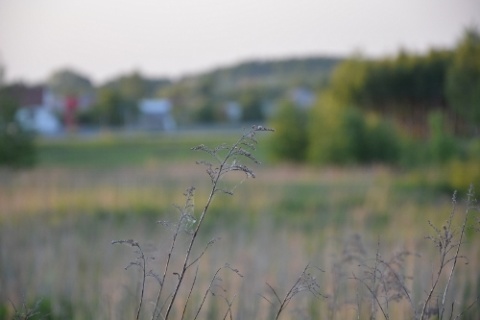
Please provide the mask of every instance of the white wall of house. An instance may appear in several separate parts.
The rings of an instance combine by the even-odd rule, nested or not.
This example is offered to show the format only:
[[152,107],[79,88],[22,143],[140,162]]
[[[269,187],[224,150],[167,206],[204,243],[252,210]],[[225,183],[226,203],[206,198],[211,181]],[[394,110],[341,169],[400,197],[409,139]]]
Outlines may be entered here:
[[140,115],[139,120],[139,125],[142,129],[153,130],[158,130],[171,131],[176,129],[176,123],[171,113],[172,107],[171,102],[167,99],[144,99],[140,101],[139,106]]
[[16,116],[17,120],[24,129],[33,131],[38,133],[47,135],[56,133],[61,130],[61,126],[59,121],[56,117],[52,111],[42,106],[33,106],[29,107],[23,107],[18,110]]

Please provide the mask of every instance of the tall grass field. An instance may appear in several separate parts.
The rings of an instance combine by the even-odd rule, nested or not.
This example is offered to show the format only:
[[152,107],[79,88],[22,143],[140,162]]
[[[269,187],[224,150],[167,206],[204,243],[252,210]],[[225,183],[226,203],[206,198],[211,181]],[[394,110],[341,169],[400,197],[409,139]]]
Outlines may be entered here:
[[[261,164],[245,161],[255,174],[255,179],[240,172],[233,172],[222,180],[223,186],[234,194],[218,193],[213,200],[193,248],[194,255],[200,258],[186,279],[170,315],[171,319],[436,319],[480,319],[480,254],[479,213],[473,198],[467,203],[467,193],[449,194],[411,183],[410,172],[381,166],[357,167],[313,167],[270,162],[267,153],[268,138],[268,134],[258,136],[258,144],[254,154]],[[203,144],[212,148],[223,143],[232,144],[242,132],[193,133],[126,136],[104,135],[97,139],[68,139],[39,141],[39,166],[23,171],[0,170],[0,319],[152,319],[157,317],[155,305],[159,286],[158,278],[169,255],[174,226],[179,210],[185,203],[184,191],[191,186],[196,187],[190,214],[197,219],[209,196],[211,181],[203,166],[196,161],[208,160],[208,154],[191,151],[192,147]],[[146,260],[140,262],[138,251],[111,242],[124,239],[134,239],[140,246]],[[167,277],[175,279],[183,257],[173,255]],[[179,232],[177,244],[179,250],[186,250],[188,234]],[[172,290],[171,284],[164,283],[167,297]],[[290,297],[280,314],[279,308],[286,297]],[[142,277],[142,265],[148,276]]]

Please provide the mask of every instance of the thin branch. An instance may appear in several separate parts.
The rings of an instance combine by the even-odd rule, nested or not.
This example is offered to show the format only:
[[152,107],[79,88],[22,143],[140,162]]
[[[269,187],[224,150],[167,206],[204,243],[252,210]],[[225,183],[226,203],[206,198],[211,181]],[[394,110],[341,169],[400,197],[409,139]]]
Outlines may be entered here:
[[376,301],[381,311],[386,319],[389,319],[388,315],[389,314],[385,312],[376,294],[373,290],[363,279],[356,277],[356,276],[354,273],[352,278],[362,283],[372,295],[372,296]]
[[184,319],[186,312],[187,306],[195,285],[197,278],[199,270],[199,266],[197,266],[194,278],[192,282],[191,288],[190,289],[185,303],[184,306],[181,319]]
[[[250,130],[242,135],[230,148],[225,145],[222,145],[212,150],[203,145],[193,148],[193,150],[198,150],[205,151],[213,156],[218,160],[221,160],[219,166],[212,171],[211,166],[207,170],[212,180],[212,185],[211,190],[201,214],[196,227],[190,240],[185,256],[182,269],[179,275],[177,283],[173,292],[172,298],[167,308],[165,318],[168,319],[177,296],[179,292],[187,270],[190,265],[189,262],[193,246],[196,240],[199,231],[219,186],[218,185],[224,173],[229,172],[228,162],[233,157],[238,155],[239,146],[246,140],[255,141],[254,138],[255,133],[259,131],[274,131],[270,129],[261,126],[253,126]],[[220,150],[227,150],[227,153],[222,160],[221,158],[217,158],[217,152]],[[241,167],[243,172],[254,177],[253,173],[246,167]]]
[[445,303],[446,297],[453,275],[458,259],[461,246],[465,232],[468,219],[469,211],[469,207],[473,197],[473,185],[471,185],[467,194],[467,206],[459,238],[459,242],[456,248],[456,253],[455,251],[453,262],[443,294],[441,304],[440,315],[440,319],[442,319],[445,308]]

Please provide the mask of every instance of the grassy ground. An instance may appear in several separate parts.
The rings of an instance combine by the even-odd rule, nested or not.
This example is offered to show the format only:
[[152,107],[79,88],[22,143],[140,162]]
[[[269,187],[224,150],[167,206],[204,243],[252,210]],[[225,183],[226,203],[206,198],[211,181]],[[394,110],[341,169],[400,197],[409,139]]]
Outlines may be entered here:
[[[205,201],[209,187],[208,176],[194,161],[205,157],[189,149],[201,143],[213,146],[223,142],[231,143],[239,133],[171,135],[121,137],[105,135],[98,140],[41,141],[40,164],[36,169],[20,172],[1,171],[0,204],[0,304],[11,310],[11,300],[16,306],[43,298],[46,310],[62,319],[132,319],[135,312],[139,277],[138,270],[124,268],[134,255],[127,247],[110,245],[112,240],[133,238],[143,244],[149,254],[160,259],[152,264],[153,269],[160,269],[171,231],[155,222],[159,220],[173,221],[177,213],[173,204],[182,205],[183,190],[192,185],[197,188],[195,200],[197,214]],[[451,196],[423,188],[405,187],[405,174],[383,167],[355,168],[319,168],[269,164],[261,140],[257,156],[265,164],[252,166],[258,178],[245,180],[241,175],[225,180],[226,186],[235,189],[235,196],[220,195],[215,200],[201,235],[203,244],[215,237],[221,237],[200,261],[198,289],[193,300],[198,305],[216,269],[227,263],[240,270],[244,278],[225,271],[221,287],[229,290],[210,297],[202,318],[219,318],[226,311],[222,296],[234,300],[234,319],[267,319],[271,308],[266,299],[275,300],[266,283],[277,290],[279,295],[285,294],[307,263],[325,270],[317,274],[321,292],[329,297],[318,299],[301,294],[282,319],[355,319],[359,313],[366,319],[371,299],[363,286],[352,279],[352,274],[359,276],[366,272],[358,265],[372,266],[379,254],[386,260],[405,250],[410,252],[402,267],[406,278],[405,282],[416,302],[423,300],[438,263],[438,249],[424,237],[434,233],[427,220],[441,228],[451,211]],[[478,234],[470,230],[462,252],[469,259],[466,265],[462,259],[449,299],[462,309],[480,293],[480,259]],[[390,305],[392,318],[412,318],[411,307],[403,301]],[[150,277],[147,288],[146,318],[154,298],[155,282]],[[459,218],[455,223],[460,226],[464,203],[459,201]],[[479,307],[470,308],[471,319],[478,318]],[[357,257],[353,264],[347,260]]]
[[74,136],[55,140],[39,140],[39,167],[102,168],[108,168],[126,166],[143,166],[150,163],[164,163],[180,161],[188,161],[194,159],[195,155],[190,149],[200,144],[215,145],[232,141],[238,136],[238,132],[224,131],[218,134],[200,130],[195,132],[172,134],[165,133],[120,135],[107,132],[94,137],[79,138]]

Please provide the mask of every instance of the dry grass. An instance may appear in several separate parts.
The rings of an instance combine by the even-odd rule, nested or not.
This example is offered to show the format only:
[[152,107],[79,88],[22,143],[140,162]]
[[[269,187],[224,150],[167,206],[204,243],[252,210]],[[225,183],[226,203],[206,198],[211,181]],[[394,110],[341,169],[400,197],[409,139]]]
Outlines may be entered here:
[[[218,197],[211,210],[213,221],[206,224],[198,250],[212,238],[220,238],[204,256],[197,272],[187,278],[186,283],[195,279],[198,288],[189,299],[193,305],[199,306],[207,291],[216,295],[208,294],[199,318],[220,318],[229,313],[233,319],[265,319],[274,317],[271,304],[277,295],[284,298],[307,264],[324,270],[315,269],[316,281],[324,298],[300,294],[291,301],[280,319],[345,319],[384,318],[385,314],[372,300],[368,290],[382,282],[371,282],[372,270],[387,276],[388,262],[404,251],[409,252],[400,263],[404,284],[415,303],[413,309],[406,299],[389,302],[388,313],[392,319],[414,318],[419,302],[424,301],[438,266],[438,251],[424,237],[433,233],[427,221],[441,228],[451,211],[450,198],[416,190],[412,192],[399,191],[396,187],[397,174],[383,167],[364,169],[318,169],[290,166],[254,167],[258,178],[237,186],[235,197]],[[195,185],[198,191],[195,200],[198,205],[206,201],[209,182],[202,169],[190,164],[150,164],[144,167],[116,168],[111,170],[79,169],[73,170],[44,168],[18,173],[1,172],[0,202],[0,303],[9,307],[42,298],[51,300],[54,314],[66,314],[65,318],[133,319],[138,309],[139,269],[122,270],[132,258],[124,249],[110,244],[113,239],[137,239],[148,256],[161,257],[168,253],[169,230],[153,223],[158,220],[169,220],[176,214],[172,204],[183,204],[182,193],[186,186]],[[469,260],[459,259],[446,301],[455,302],[456,311],[468,308],[480,293],[480,241],[473,229],[468,229],[460,253]],[[145,315],[153,311],[157,286],[153,278],[147,278],[144,305]],[[172,311],[177,319],[189,292],[188,287],[181,291]],[[459,201],[457,209],[460,214],[453,218],[453,226],[461,227],[464,204]],[[478,303],[469,309],[471,320],[479,316]],[[439,287],[443,288],[448,279],[448,273],[439,277]],[[181,261],[173,260],[172,271],[181,269]],[[435,299],[444,293],[435,289],[431,294]],[[223,266],[227,264],[241,273],[243,277]],[[226,182],[234,184],[238,177],[233,177]],[[186,247],[183,239],[178,246]]]
[[[111,247],[110,240],[121,237],[132,237],[141,240],[150,254],[164,255],[168,248],[162,244],[169,239],[161,228],[151,228],[143,222],[131,222],[123,227],[109,221],[87,220],[64,221],[56,227],[44,225],[36,219],[17,227],[3,225],[1,234],[2,262],[2,301],[13,300],[18,306],[25,298],[29,301],[42,297],[51,298],[59,314],[71,303],[77,318],[115,319],[134,319],[140,275],[136,269],[124,270],[133,256],[120,247]],[[353,249],[345,250],[352,236],[348,230],[332,230],[326,234],[313,234],[306,236],[304,232],[274,225],[266,218],[253,229],[242,228],[225,230],[214,229],[203,238],[206,242],[213,233],[220,238],[203,258],[197,279],[198,289],[191,301],[198,303],[217,269],[227,263],[239,270],[244,277],[240,278],[229,272],[221,273],[222,285],[226,290],[225,295],[235,301],[233,307],[234,319],[268,319],[270,306],[262,297],[270,294],[266,283],[271,284],[281,294],[285,294],[308,262],[325,270],[317,274],[322,292],[331,297],[324,299],[316,299],[309,296],[300,296],[298,300],[293,300],[282,319],[299,319],[295,310],[309,311],[315,305],[317,314],[333,319],[355,318],[357,306],[356,296],[359,285],[351,279],[352,272],[361,275],[361,268],[351,264],[349,258]],[[432,274],[436,266],[436,252],[419,237],[410,243],[422,256],[409,256],[405,264],[405,274],[411,277],[406,283],[419,301],[424,289],[430,287]],[[478,242],[469,244],[462,253],[470,258],[468,264],[460,263],[452,294],[460,305],[464,298],[473,299],[480,266],[478,251]],[[365,263],[371,263],[375,257],[376,247],[375,239],[366,232],[361,237],[365,250],[362,254]],[[403,249],[402,243],[408,243],[407,239],[398,237],[398,244],[381,244],[380,249],[386,260]],[[395,318],[411,318],[410,306],[405,301],[399,304],[393,304],[390,313]],[[227,306],[219,297],[209,297],[205,312],[217,309],[218,314],[222,314]],[[151,278],[147,284],[146,299],[146,310],[151,310],[155,295],[156,283]],[[339,261],[344,273],[337,274]]]

